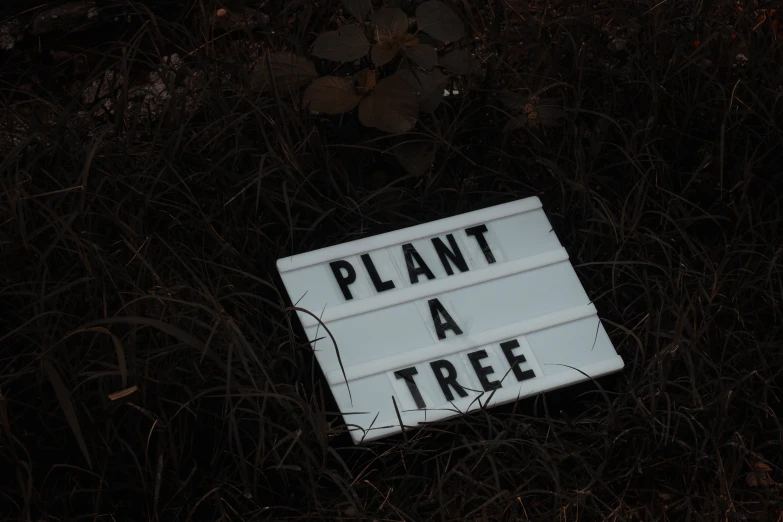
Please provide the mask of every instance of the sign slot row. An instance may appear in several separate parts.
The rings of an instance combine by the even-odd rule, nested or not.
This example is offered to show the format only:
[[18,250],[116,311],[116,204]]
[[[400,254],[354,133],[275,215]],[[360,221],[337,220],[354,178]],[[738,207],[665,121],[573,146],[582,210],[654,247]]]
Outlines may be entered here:
[[[554,327],[584,318],[596,315],[596,310],[593,304],[582,305],[544,315],[525,321],[485,331],[466,337],[459,336],[452,339],[447,343],[442,342],[408,352],[403,352],[392,356],[376,359],[367,363],[349,367],[345,367],[345,375],[350,381],[393,370],[407,365],[419,363],[440,358],[453,352],[460,352],[518,337],[536,331]],[[343,384],[345,380],[341,370],[337,370],[326,373],[327,382],[331,385]]]
[[[449,278],[435,281],[425,286],[414,286],[402,289],[392,293],[381,294],[359,301],[346,303],[328,308],[320,315],[321,321],[328,325],[330,322],[382,309],[406,302],[418,300],[460,288],[488,282],[497,279],[540,268],[568,260],[568,252],[562,247],[555,250],[498,265],[494,270],[481,270],[462,273]],[[319,321],[310,316],[304,316],[302,322],[304,327],[309,327],[317,325]]]

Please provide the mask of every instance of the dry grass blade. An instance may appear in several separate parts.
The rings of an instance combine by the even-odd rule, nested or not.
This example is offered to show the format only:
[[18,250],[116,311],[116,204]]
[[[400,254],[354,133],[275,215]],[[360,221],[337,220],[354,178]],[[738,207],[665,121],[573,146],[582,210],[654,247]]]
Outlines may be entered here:
[[126,389],[116,392],[109,394],[108,397],[111,401],[115,401],[128,396],[138,391],[138,387],[134,385]]
[[329,336],[335,348],[335,350],[338,361],[351,402],[352,402],[352,395],[345,371],[341,355],[338,346],[338,344],[331,332],[322,322],[318,316],[307,310],[293,305],[290,309],[295,311],[302,312],[309,315],[318,321],[319,327],[323,327]]
[[[7,441],[12,441],[13,439],[9,416],[8,415],[7,401],[0,388],[0,424],[2,424],[4,437]],[[19,459],[18,458],[14,445],[9,442],[9,449],[13,460]]]
[[417,176],[423,176],[428,173],[432,165],[434,156],[434,148],[430,142],[404,142],[394,148],[394,153],[401,165],[410,173]]
[[96,320],[91,322],[84,326],[85,330],[94,326],[108,324],[129,324],[150,326],[163,332],[198,350],[202,356],[206,356],[222,369],[227,370],[226,364],[210,349],[208,345],[198,339],[189,333],[171,324],[158,320],[144,317],[124,316]]
[[125,352],[123,345],[120,339],[114,335],[111,331],[106,328],[100,327],[88,328],[78,329],[65,336],[66,339],[79,333],[90,332],[95,332],[104,334],[110,336],[114,345],[121,377],[121,384],[123,388],[127,386],[127,381],[128,375]]
[[75,437],[89,468],[92,469],[92,463],[82,432],[78,418],[72,403],[70,393],[59,374],[53,366],[48,360],[44,359],[42,362],[43,368],[49,379],[54,389],[58,402]]
[[392,400],[395,411],[399,424],[404,441],[407,443],[408,439],[405,425],[403,423],[399,409],[396,400],[394,396],[391,396]]

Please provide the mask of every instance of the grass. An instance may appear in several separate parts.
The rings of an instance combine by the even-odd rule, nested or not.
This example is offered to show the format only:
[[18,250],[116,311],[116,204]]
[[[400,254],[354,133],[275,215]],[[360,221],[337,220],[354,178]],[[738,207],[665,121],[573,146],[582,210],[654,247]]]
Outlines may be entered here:
[[[296,108],[289,95],[251,89],[252,67],[261,48],[305,53],[318,32],[334,28],[340,3],[263,1],[259,25],[218,27],[213,0],[139,4],[108,2],[100,8],[111,23],[81,32],[62,31],[20,41],[12,51],[0,51],[0,250],[3,266],[0,298],[0,514],[4,520],[774,520],[783,520],[783,429],[779,420],[783,359],[783,232],[780,173],[783,162],[783,42],[771,12],[719,2],[458,2],[488,74],[470,83],[403,137],[363,129],[354,114],[318,118]],[[627,367],[616,376],[355,447],[275,275],[276,258],[532,195],[538,195]],[[499,92],[543,92],[561,103],[565,116],[553,127],[502,133],[510,112],[496,99]],[[394,157],[394,147],[413,141],[434,148],[434,164],[425,176],[408,175]],[[182,65],[161,65],[174,52]],[[162,91],[149,77],[158,70]],[[4,22],[28,5],[0,17]]]

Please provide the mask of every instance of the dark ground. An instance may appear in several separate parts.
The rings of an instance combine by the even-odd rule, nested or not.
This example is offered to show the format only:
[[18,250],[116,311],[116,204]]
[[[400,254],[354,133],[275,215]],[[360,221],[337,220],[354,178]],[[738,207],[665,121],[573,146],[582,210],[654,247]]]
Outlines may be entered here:
[[[286,94],[251,89],[251,67],[266,48],[306,54],[317,33],[342,23],[340,2],[248,2],[250,22],[216,22],[214,0],[140,3],[101,2],[96,23],[76,32],[74,22],[29,25],[43,9],[22,1],[6,5],[0,19],[13,34],[13,49],[0,50],[0,249],[2,260],[0,335],[0,516],[4,520],[668,520],[783,521],[783,432],[779,417],[783,362],[783,185],[783,29],[768,5],[686,1],[456,2],[486,73],[459,83],[460,91],[401,137],[362,128],[354,112],[341,117],[309,116]],[[296,333],[273,262],[283,256],[533,195],[538,195],[627,367],[617,376],[554,395],[534,398],[355,448],[306,343]],[[497,94],[542,91],[565,111],[556,125],[502,132],[509,117]],[[423,175],[408,174],[397,161],[391,147],[409,141],[434,147],[434,165]]]

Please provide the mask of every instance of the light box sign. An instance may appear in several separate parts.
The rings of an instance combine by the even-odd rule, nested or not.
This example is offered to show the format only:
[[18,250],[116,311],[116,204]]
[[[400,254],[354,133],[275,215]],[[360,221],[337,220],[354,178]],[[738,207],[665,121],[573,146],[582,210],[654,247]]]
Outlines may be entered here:
[[381,438],[418,425],[496,405],[618,371],[624,367],[537,198],[533,197],[285,258],[276,263],[292,304],[311,313],[297,313],[355,442]]

